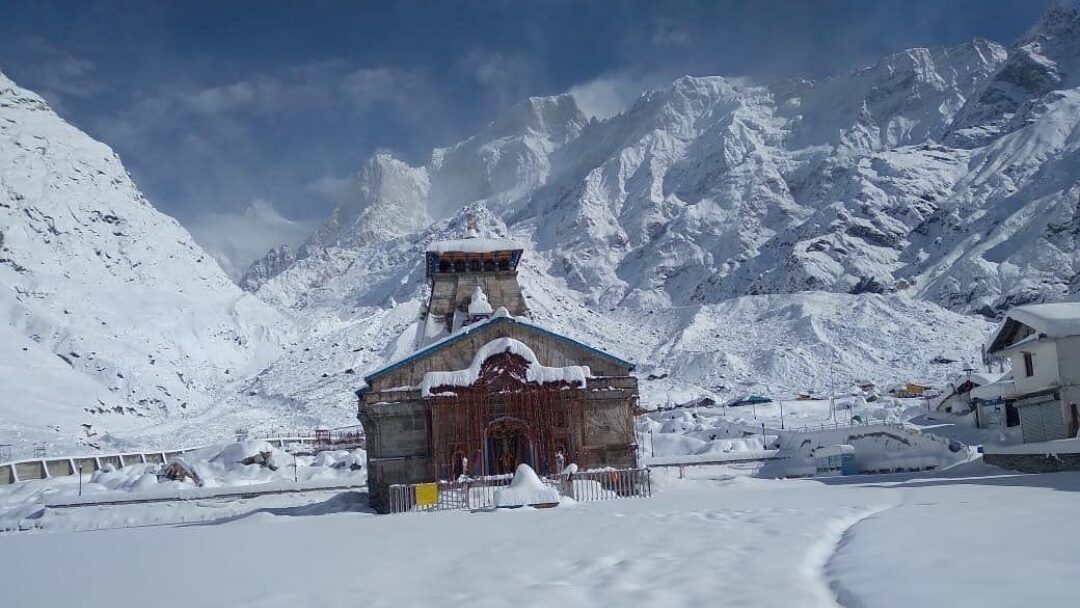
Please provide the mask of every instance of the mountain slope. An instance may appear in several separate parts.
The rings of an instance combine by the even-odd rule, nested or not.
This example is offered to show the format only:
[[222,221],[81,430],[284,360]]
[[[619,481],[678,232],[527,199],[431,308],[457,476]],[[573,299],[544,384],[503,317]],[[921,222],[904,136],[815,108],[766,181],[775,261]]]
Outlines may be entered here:
[[260,367],[278,354],[277,335],[287,322],[267,305],[238,289],[177,222],[155,210],[132,182],[114,152],[60,119],[39,96],[20,88],[0,73],[0,342],[4,343],[0,381],[5,393],[0,408],[0,442],[97,443],[108,440],[107,432],[138,429],[159,421],[183,417],[209,407],[219,387]]

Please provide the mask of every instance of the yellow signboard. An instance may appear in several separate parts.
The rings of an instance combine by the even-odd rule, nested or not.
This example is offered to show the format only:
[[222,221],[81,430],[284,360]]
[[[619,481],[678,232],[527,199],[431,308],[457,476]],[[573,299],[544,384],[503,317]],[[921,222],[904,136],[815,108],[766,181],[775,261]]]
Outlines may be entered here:
[[416,506],[432,506],[437,504],[438,500],[438,489],[436,483],[424,483],[415,486]]

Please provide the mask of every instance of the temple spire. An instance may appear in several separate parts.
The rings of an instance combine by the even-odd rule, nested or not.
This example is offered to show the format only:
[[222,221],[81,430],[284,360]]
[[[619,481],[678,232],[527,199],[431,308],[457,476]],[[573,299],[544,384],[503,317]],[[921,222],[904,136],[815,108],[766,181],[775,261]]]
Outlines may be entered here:
[[478,219],[471,207],[466,207],[464,216],[465,220],[464,238],[470,239],[479,237],[480,233]]

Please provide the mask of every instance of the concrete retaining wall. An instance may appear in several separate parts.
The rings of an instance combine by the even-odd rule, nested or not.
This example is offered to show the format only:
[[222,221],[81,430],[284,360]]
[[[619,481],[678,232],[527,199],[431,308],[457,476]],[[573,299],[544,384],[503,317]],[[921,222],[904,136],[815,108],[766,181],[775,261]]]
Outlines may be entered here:
[[[84,474],[88,474],[103,467],[108,462],[117,467],[128,466],[133,464],[148,463],[158,464],[206,446],[181,450],[98,455],[94,456],[72,457],[67,456],[42,459],[32,459],[13,462],[0,463],[0,486],[20,481],[37,480],[52,477],[74,475],[81,469]],[[315,441],[308,436],[264,439],[276,447],[282,448],[293,445],[311,444]]]
[[[965,450],[954,451],[948,439],[897,423],[869,423],[808,430],[779,431],[781,450],[785,457],[782,462],[774,463],[778,474],[794,476],[815,474],[816,469],[813,459],[814,449],[841,444],[852,445],[856,448],[855,462],[860,473],[878,473],[921,470],[940,468],[961,460],[966,454]],[[778,432],[774,428],[768,432]]]
[[1007,454],[985,453],[983,459],[988,464],[1011,470],[1027,473],[1039,473],[1069,471],[1080,471],[1080,453],[1032,454]]
[[59,460],[47,461],[44,463],[49,477],[62,476],[72,475],[75,471],[69,458],[63,460]]

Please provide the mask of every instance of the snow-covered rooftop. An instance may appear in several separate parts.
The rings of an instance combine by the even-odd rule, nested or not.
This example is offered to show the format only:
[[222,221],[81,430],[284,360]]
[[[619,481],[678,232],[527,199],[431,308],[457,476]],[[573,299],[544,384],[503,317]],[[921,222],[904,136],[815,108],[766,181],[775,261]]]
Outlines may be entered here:
[[1012,372],[1008,372],[993,382],[972,388],[970,395],[973,399],[989,400],[1001,398],[1014,392],[1015,383]]
[[[538,331],[548,336],[571,344],[633,370],[635,366],[630,362],[574,339],[558,333],[521,317],[511,317],[505,307],[498,307],[490,318],[468,325],[458,331],[419,350],[407,356],[390,363],[366,375],[364,379],[367,386],[380,376],[387,373],[421,357],[427,356],[436,351],[446,347],[491,324],[507,322]],[[367,390],[363,386],[360,391]]]
[[1031,328],[1038,335],[1053,338],[1061,338],[1071,336],[1080,336],[1080,302],[1061,302],[1057,303],[1037,304],[1016,307],[1010,310],[1002,323],[986,343],[986,351],[995,353],[1016,343],[1009,336],[1015,332],[1017,323]]
[[952,386],[959,386],[970,380],[974,386],[985,386],[996,382],[1002,375],[991,372],[973,372],[969,374],[965,372],[953,377],[952,382]]
[[1038,304],[1018,307],[1009,311],[1007,318],[1011,318],[1030,326],[1049,337],[1062,337],[1080,335],[1080,302],[1061,302],[1060,303]]
[[469,368],[452,371],[433,371],[425,374],[421,386],[421,392],[424,397],[430,396],[433,388],[449,386],[456,387],[465,387],[473,385],[478,379],[483,363],[492,356],[507,352],[520,356],[527,361],[526,380],[542,384],[560,382],[565,382],[578,387],[584,387],[592,371],[586,366],[547,367],[540,364],[534,352],[522,342],[513,338],[503,337],[488,342],[477,351]]
[[466,253],[480,253],[500,251],[510,251],[523,249],[523,245],[516,241],[506,239],[484,238],[468,238],[464,239],[440,241],[433,242],[428,248],[426,252],[435,253],[459,252]]

